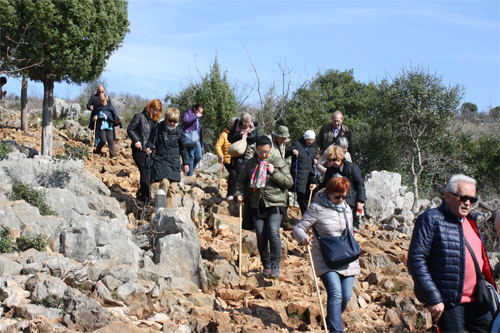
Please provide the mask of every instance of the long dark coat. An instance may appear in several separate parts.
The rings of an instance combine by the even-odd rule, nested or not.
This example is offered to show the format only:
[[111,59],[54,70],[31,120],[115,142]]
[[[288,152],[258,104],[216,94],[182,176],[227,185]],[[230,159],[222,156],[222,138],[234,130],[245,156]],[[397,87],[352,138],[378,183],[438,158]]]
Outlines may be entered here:
[[[285,158],[292,156],[291,168],[290,172],[294,180],[296,179],[296,184],[289,190],[294,193],[296,185],[296,191],[302,193],[306,193],[308,186],[312,183],[318,184],[317,178],[315,176],[314,160],[310,157],[315,157],[315,143],[308,147],[307,146],[303,137],[298,140],[300,141],[295,142],[285,150]],[[292,153],[294,149],[298,150],[299,156],[297,157]],[[295,168],[297,160],[297,173]]]
[[182,140],[183,132],[182,128],[178,126],[173,130],[166,127],[165,119],[159,123],[156,124],[154,129],[152,130],[146,146],[155,151],[154,152],[154,159],[153,170],[154,180],[158,181],[162,179],[168,179],[174,181],[181,181],[181,156],[183,165],[189,165],[189,157]]

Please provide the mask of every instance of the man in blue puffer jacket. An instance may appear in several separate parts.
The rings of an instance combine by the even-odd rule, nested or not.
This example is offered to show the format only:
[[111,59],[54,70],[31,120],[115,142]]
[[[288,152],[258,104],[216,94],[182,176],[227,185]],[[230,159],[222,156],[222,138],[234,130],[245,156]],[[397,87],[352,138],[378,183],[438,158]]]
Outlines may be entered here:
[[446,188],[445,199],[440,207],[426,211],[418,218],[414,228],[408,255],[408,269],[414,281],[414,287],[417,298],[427,306],[435,322],[437,321],[441,332],[462,332],[463,326],[470,332],[486,332],[492,318],[489,311],[484,312],[480,310],[476,297],[476,285],[477,279],[474,262],[470,253],[465,244],[464,238],[468,241],[487,281],[495,286],[490,265],[486,253],[483,240],[476,224],[476,215],[469,214],[476,200],[475,180],[464,175],[453,175]]

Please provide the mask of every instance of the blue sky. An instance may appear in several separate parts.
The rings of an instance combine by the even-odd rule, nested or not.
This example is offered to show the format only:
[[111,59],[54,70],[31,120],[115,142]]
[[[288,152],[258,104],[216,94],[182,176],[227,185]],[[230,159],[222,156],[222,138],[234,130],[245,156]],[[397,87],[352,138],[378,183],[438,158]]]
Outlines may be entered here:
[[[255,77],[245,46],[257,70],[264,89],[274,82],[279,83],[278,62],[283,61],[294,70],[293,83],[298,86],[305,80],[326,69],[354,69],[355,79],[366,82],[389,75],[394,76],[403,66],[422,65],[442,76],[445,84],[462,84],[468,89],[463,102],[472,102],[478,105],[479,111],[500,105],[500,0],[473,1],[350,1],[129,1],[130,34],[126,36],[122,47],[113,54],[103,75],[107,83],[107,91],[127,92],[149,98],[163,98],[167,91],[176,92],[189,84],[189,79],[197,79],[197,69],[202,73],[206,73],[216,54],[222,68],[226,70],[231,83],[238,82],[240,87],[254,84]],[[58,97],[77,96],[81,87],[56,82],[55,93]],[[6,88],[19,94],[21,83],[11,80]],[[31,92],[43,93],[43,85],[31,82]],[[255,102],[257,97],[253,94],[247,101]]]

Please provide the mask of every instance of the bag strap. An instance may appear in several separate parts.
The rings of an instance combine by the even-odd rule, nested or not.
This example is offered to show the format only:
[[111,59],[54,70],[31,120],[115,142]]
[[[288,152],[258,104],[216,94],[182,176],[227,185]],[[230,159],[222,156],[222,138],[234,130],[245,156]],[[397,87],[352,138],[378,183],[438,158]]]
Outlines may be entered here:
[[302,143],[301,144],[306,151],[310,158],[314,161],[314,159],[309,152],[306,146]]
[[474,262],[477,278],[479,280],[483,279],[484,281],[484,276],[480,268],[474,252],[472,249],[465,236],[464,237],[465,245],[466,245],[472,258]]

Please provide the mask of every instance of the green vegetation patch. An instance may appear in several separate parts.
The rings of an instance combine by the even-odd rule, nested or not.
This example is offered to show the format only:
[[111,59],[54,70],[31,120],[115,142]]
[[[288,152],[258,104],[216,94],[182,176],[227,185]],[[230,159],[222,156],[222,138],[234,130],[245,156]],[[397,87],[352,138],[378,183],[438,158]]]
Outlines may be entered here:
[[64,154],[59,154],[55,157],[58,159],[75,159],[86,160],[89,156],[89,147],[85,145],[81,144],[72,145],[66,144],[64,144]]
[[44,216],[49,215],[58,215],[45,201],[46,197],[44,192],[36,189],[31,185],[19,183],[12,184],[12,191],[10,195],[10,200],[14,201],[17,200],[23,200],[36,207],[39,209],[40,214]]
[[22,236],[18,238],[16,242],[17,248],[21,251],[25,251],[29,249],[33,248],[40,252],[44,252],[46,251],[46,247],[48,244],[46,240],[46,236],[41,234],[37,234],[36,236]]
[[8,154],[12,152],[13,150],[13,146],[9,143],[3,141],[1,142],[0,143],[0,160],[3,160],[6,156]]
[[0,226],[0,253],[9,253],[13,252],[13,247],[14,243],[12,239],[10,230],[8,227]]

